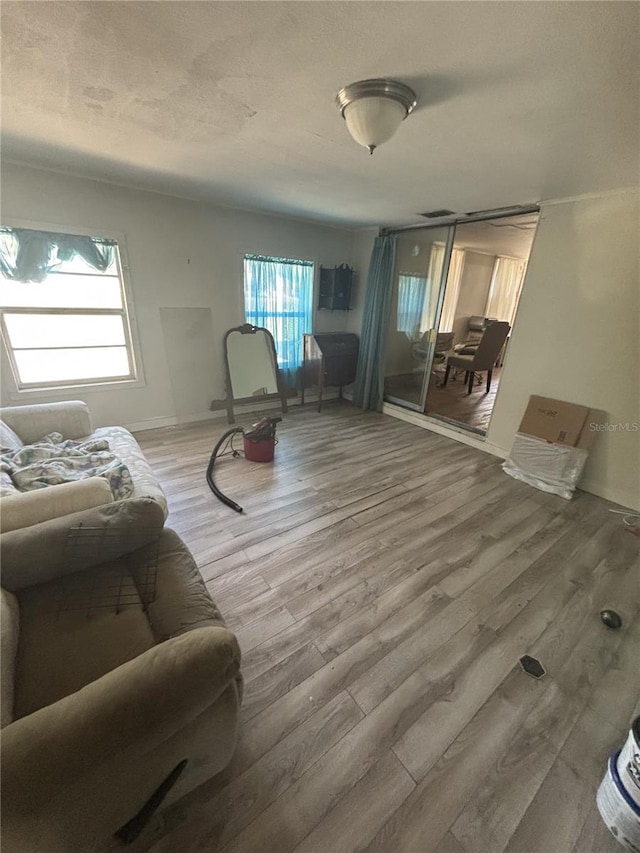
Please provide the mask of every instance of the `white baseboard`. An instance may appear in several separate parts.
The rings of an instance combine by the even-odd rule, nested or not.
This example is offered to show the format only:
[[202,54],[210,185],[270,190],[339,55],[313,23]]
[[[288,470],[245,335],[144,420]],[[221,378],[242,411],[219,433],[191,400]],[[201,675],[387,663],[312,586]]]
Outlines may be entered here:
[[[180,426],[207,421],[227,420],[226,408],[218,410],[195,413],[179,416],[159,417],[151,418],[125,425],[127,429],[133,433],[155,429]],[[257,410],[268,412],[281,410],[280,400],[265,401],[240,405],[234,404],[234,411],[238,419]],[[305,404],[318,402],[318,394],[305,392]],[[331,400],[338,398],[338,390],[333,390],[323,393],[323,400]],[[288,406],[292,408],[301,406],[300,397],[295,397],[287,400]]]
[[383,403],[383,413],[425,429],[450,438],[466,445],[473,447],[501,458],[506,458],[509,451],[499,447],[489,442],[483,437],[473,434],[466,430],[442,422],[419,413],[408,410],[390,403]]
[[219,412],[213,412],[209,411],[201,413],[195,413],[178,417],[176,416],[151,418],[129,424],[123,425],[132,433],[149,430],[178,426],[210,420],[215,420],[226,416],[226,412],[223,410]]

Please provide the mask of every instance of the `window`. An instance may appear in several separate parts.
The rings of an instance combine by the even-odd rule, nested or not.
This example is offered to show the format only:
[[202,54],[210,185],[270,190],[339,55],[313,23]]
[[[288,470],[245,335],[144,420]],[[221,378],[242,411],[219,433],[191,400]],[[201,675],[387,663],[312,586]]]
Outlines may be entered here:
[[407,273],[400,273],[398,285],[397,330],[404,333],[412,340],[418,340],[422,331],[423,317],[427,312],[429,291],[427,278]]
[[252,255],[244,255],[244,291],[246,323],[267,328],[273,335],[280,368],[288,384],[293,387],[296,383],[296,375],[302,359],[302,335],[312,331],[312,312],[314,269],[313,262]]
[[18,389],[57,387],[135,380],[136,372],[118,248],[116,240],[22,229],[0,228],[0,311],[3,335]]
[[522,259],[503,256],[496,256],[485,312],[485,316],[494,317],[500,321],[506,321],[513,327],[517,308],[522,288],[526,265],[526,261]]

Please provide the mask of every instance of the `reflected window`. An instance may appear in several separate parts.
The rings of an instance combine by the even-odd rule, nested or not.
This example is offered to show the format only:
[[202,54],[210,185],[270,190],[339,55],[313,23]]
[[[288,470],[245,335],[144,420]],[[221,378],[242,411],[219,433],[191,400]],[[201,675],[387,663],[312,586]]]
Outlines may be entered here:
[[429,306],[429,290],[427,278],[400,272],[398,286],[397,330],[404,333],[412,340],[418,340],[423,330],[424,318]]

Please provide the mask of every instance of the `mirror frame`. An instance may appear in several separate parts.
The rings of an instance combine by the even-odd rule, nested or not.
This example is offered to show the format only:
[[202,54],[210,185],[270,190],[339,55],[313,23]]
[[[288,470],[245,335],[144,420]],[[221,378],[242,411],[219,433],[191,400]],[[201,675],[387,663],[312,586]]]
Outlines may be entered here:
[[[231,424],[235,423],[235,419],[233,407],[233,403],[247,403],[280,399],[283,413],[287,413],[288,409],[285,390],[282,380],[281,372],[278,366],[275,344],[272,333],[267,329],[246,323],[239,326],[231,328],[225,333],[223,342],[225,369],[226,397],[225,401],[228,421]],[[229,363],[227,342],[230,335],[234,333],[254,335],[259,332],[265,333],[270,344],[275,372],[277,389],[277,393],[240,398],[234,398]]]

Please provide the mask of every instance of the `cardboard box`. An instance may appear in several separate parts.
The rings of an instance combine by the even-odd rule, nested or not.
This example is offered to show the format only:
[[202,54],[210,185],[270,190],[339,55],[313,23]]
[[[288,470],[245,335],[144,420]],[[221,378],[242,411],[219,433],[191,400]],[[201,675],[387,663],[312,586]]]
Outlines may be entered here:
[[598,433],[598,427],[604,425],[607,419],[606,412],[590,408],[579,438],[575,446],[580,449],[589,450]]
[[579,405],[540,396],[531,395],[518,431],[520,433],[556,444],[589,450],[597,433],[596,426],[602,424],[605,418],[604,412]]
[[540,489],[570,500],[586,462],[590,448],[598,432],[606,420],[606,414],[602,411],[549,398],[532,395],[530,399],[512,448],[510,455],[505,461],[502,467],[507,474]]

